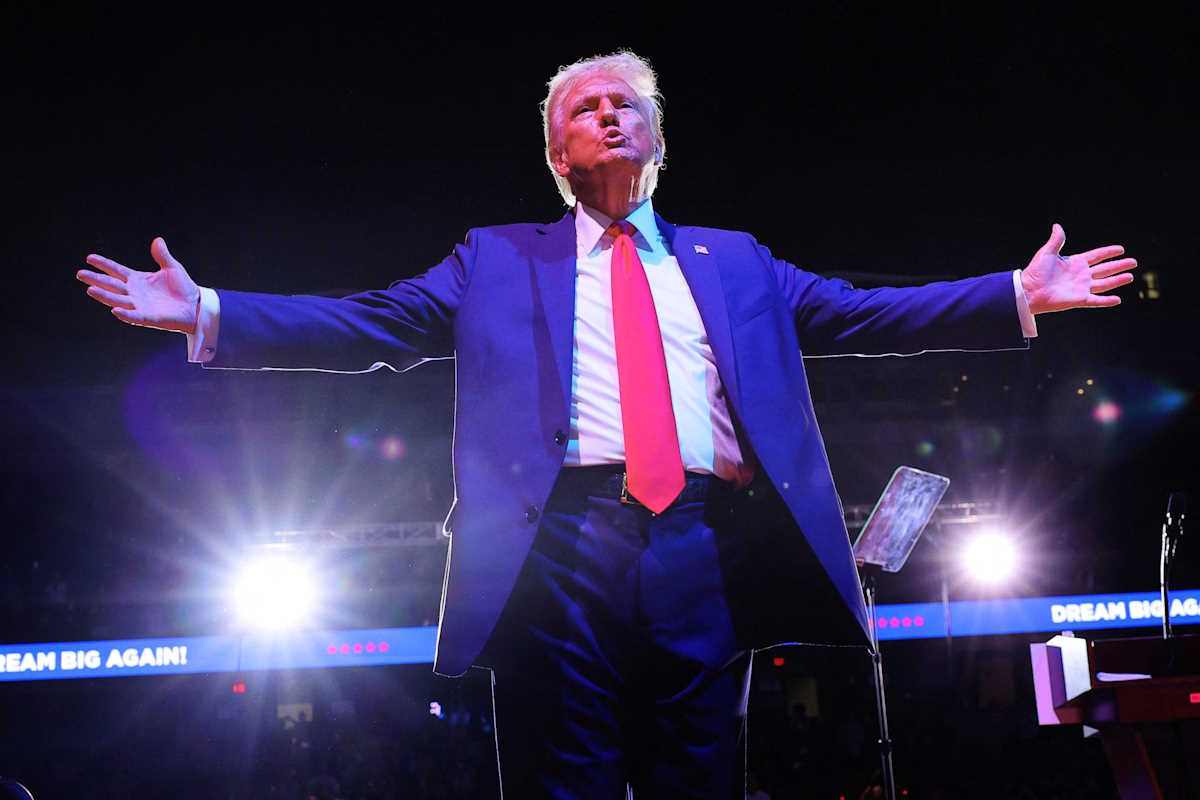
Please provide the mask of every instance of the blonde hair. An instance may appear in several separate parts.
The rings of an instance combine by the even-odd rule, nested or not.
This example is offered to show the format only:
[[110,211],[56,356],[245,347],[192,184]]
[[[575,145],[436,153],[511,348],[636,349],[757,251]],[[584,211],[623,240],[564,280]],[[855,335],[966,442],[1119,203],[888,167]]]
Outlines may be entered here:
[[658,171],[662,168],[665,155],[665,140],[662,130],[662,96],[658,89],[656,75],[647,60],[628,50],[623,50],[611,54],[583,59],[561,67],[548,83],[547,95],[540,105],[543,123],[546,162],[558,187],[559,192],[568,206],[575,206],[575,196],[567,179],[554,170],[553,155],[559,144],[556,134],[561,122],[560,101],[584,78],[598,72],[611,74],[626,82],[635,91],[649,113],[657,150],[656,157],[643,171],[637,190],[640,196],[650,197],[657,185]]

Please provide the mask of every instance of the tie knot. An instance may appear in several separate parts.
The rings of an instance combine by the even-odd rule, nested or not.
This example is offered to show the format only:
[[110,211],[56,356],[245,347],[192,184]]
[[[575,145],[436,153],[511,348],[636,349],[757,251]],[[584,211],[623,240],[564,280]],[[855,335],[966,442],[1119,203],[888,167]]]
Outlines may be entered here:
[[620,220],[614,222],[606,229],[606,233],[614,239],[623,234],[632,237],[636,229],[634,225],[627,220]]

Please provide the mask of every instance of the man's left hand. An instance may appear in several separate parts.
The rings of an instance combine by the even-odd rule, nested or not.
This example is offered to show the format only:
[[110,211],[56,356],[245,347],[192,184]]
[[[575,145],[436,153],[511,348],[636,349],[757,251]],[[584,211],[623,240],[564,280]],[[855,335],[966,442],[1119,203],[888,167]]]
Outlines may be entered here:
[[1103,294],[1132,282],[1134,277],[1129,271],[1138,266],[1134,258],[1117,258],[1125,253],[1122,245],[1112,245],[1098,248],[1079,254],[1064,256],[1060,252],[1065,242],[1065,233],[1060,225],[1055,222],[1049,240],[1039,249],[1021,275],[1021,281],[1031,312],[1038,314],[1077,308],[1107,307],[1121,304],[1120,296]]

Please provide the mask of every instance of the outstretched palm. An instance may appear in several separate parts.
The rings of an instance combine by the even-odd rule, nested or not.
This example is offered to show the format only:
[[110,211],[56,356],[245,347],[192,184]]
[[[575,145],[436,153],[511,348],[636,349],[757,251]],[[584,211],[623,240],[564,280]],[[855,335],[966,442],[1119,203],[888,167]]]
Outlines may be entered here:
[[1112,245],[1069,256],[1060,255],[1065,241],[1065,234],[1061,226],[1055,223],[1048,241],[1039,249],[1021,275],[1022,286],[1031,310],[1035,314],[1078,308],[1089,308],[1115,306],[1121,302],[1120,296],[1103,294],[1131,282],[1134,278],[1128,271],[1138,266],[1134,258],[1117,258],[1125,253],[1121,245]]
[[95,254],[88,255],[85,262],[103,272],[84,269],[77,271],[77,278],[89,286],[88,295],[111,308],[114,316],[127,323],[166,330],[194,333],[199,289],[183,267],[168,251],[165,241],[160,236],[151,244],[151,255],[160,267],[157,272],[146,272],[130,269],[108,258]]

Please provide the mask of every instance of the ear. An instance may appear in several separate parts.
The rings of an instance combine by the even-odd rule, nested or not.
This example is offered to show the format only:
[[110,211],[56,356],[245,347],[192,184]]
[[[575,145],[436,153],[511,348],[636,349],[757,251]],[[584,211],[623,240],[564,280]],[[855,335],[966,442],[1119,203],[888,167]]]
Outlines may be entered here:
[[571,172],[570,167],[567,163],[562,149],[551,145],[550,154],[550,162],[555,173],[561,177],[566,178]]

